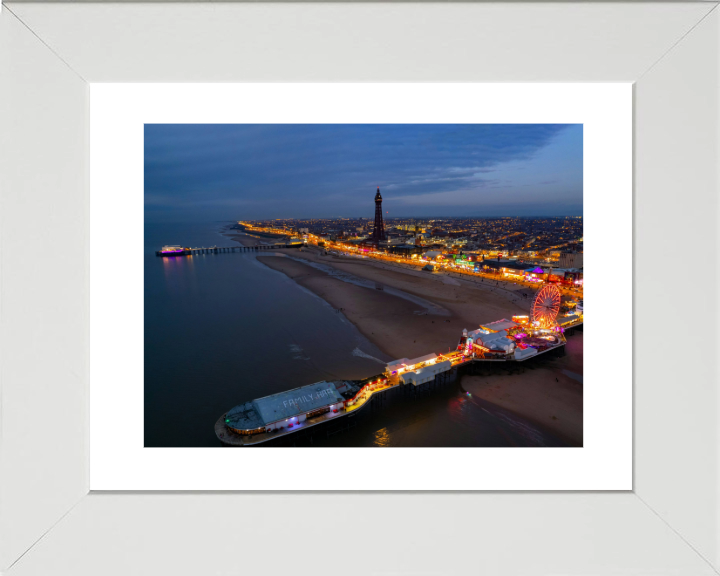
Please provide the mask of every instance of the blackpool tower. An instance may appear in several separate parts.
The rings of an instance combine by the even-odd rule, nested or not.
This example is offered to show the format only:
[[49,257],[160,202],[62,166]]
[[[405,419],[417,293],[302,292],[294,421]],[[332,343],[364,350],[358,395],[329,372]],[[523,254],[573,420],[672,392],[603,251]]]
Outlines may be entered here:
[[372,241],[375,243],[385,240],[385,235],[382,211],[382,197],[378,186],[375,198],[375,218],[374,227],[372,235]]

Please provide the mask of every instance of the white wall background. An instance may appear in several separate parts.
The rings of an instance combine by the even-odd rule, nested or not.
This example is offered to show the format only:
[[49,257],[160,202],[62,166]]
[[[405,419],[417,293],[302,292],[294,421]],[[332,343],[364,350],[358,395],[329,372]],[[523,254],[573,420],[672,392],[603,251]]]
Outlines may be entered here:
[[[636,230],[636,321],[651,330],[659,326],[658,310],[672,323],[702,316],[710,326],[717,324],[718,273],[707,273],[702,289],[690,288],[675,274],[653,282],[660,253],[713,270],[718,262],[717,231],[718,62],[716,58],[719,18],[715,2],[663,3],[556,4],[544,7],[519,4],[458,4],[444,10],[431,5],[354,5],[346,15],[332,14],[341,7],[295,6],[283,16],[279,6],[209,4],[184,6],[7,4],[0,15],[0,259],[1,427],[0,446],[0,568],[12,574],[243,574],[265,572],[377,574],[716,574],[720,567],[718,505],[718,453],[717,336],[703,333],[709,356],[682,361],[663,346],[653,349],[646,333],[636,333],[636,494],[283,494],[96,494],[80,499],[86,488],[84,411],[87,387],[86,246],[85,111],[88,81],[414,80],[419,81],[637,81]],[[343,537],[344,531],[389,534],[390,543],[342,564],[305,562],[325,541]],[[348,511],[341,531],[316,511],[324,506]],[[62,245],[51,258],[36,256],[50,243]],[[50,431],[34,425],[52,423]]]

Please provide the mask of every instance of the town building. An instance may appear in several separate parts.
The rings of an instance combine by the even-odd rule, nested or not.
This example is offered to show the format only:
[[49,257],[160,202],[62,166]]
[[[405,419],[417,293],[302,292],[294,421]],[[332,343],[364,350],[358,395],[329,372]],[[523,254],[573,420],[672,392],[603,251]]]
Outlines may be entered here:
[[559,260],[559,266],[566,269],[571,268],[569,269],[583,268],[583,252],[561,252]]
[[413,255],[417,255],[422,253],[422,247],[412,244],[398,244],[388,246],[388,253],[400,255],[407,258]]

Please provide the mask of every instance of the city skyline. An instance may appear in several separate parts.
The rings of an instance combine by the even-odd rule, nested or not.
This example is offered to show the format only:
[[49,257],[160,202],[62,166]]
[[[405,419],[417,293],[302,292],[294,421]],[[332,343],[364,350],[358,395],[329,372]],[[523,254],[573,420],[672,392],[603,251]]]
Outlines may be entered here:
[[367,213],[367,199],[379,186],[383,195],[384,216],[425,218],[458,215],[481,217],[582,216],[582,125],[534,125],[145,125],[145,210],[147,222],[249,219],[373,217]]

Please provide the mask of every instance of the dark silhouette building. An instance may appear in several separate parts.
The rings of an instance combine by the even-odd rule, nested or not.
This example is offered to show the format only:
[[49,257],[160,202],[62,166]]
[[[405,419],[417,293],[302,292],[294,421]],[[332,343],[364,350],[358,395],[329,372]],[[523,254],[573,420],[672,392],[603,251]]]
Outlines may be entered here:
[[382,197],[380,193],[379,186],[375,198],[375,219],[373,232],[371,237],[373,242],[377,243],[386,239],[382,212]]

